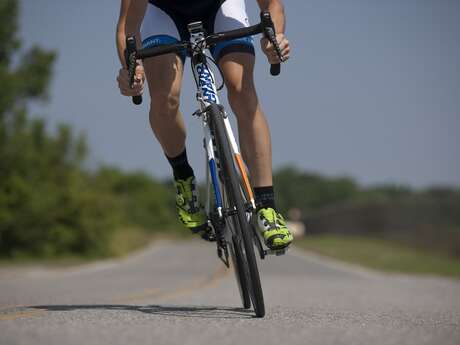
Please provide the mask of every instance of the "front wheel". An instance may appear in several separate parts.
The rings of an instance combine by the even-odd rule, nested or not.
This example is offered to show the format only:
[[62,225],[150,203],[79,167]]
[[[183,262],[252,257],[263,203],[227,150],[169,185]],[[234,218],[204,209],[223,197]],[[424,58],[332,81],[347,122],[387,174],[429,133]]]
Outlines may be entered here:
[[234,244],[241,249],[242,268],[246,275],[249,287],[249,292],[256,316],[262,318],[265,314],[265,309],[263,295],[256,258],[254,250],[253,233],[246,214],[246,202],[241,187],[239,177],[236,170],[222,113],[217,104],[212,104],[208,113],[212,131],[214,136],[216,146],[219,160],[221,165],[221,171],[224,183],[224,187],[228,200],[228,206],[230,210],[234,209],[236,214],[232,216],[232,223],[235,225],[233,230],[235,238]]
[[251,306],[251,302],[249,292],[249,288],[250,290],[248,279],[247,268],[245,267],[246,263],[243,256],[243,251],[240,245],[236,236],[231,236],[232,238],[230,244],[230,252],[232,259],[233,266],[237,282],[242,303],[244,309],[249,309]]

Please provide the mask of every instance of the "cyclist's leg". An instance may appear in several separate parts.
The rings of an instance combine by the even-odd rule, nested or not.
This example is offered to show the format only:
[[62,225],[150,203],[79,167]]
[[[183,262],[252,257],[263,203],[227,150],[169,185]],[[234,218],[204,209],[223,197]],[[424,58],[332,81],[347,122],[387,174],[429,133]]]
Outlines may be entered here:
[[271,139],[268,124],[258,99],[253,80],[254,56],[246,53],[229,53],[222,57],[219,62],[225,77],[229,103],[238,120],[238,129],[241,148],[243,156],[250,170],[253,187],[272,185]]
[[[252,38],[248,37],[218,44],[213,51],[213,55],[219,62],[225,77],[229,103],[238,120],[239,136],[242,154],[250,171],[252,185],[255,187],[272,185],[271,150],[269,127],[259,103],[253,81],[254,53]],[[214,31],[226,31],[249,26],[249,22],[246,13],[244,0],[227,0],[222,5],[215,16]]]
[[[150,109],[150,123],[154,133],[161,145],[165,153],[169,157],[175,157],[181,153],[185,147],[185,138],[186,132],[184,122],[181,114],[179,110],[179,101],[183,70],[183,64],[180,57],[175,54],[169,54],[144,60],[144,65],[151,98]],[[144,18],[141,29],[141,34],[143,47],[151,47],[176,42],[180,38],[174,22],[163,10],[149,3]]]
[[273,249],[284,248],[292,242],[293,238],[287,227],[283,217],[275,210],[272,178],[271,155],[271,142],[268,124],[260,105],[254,85],[253,76],[254,56],[247,53],[230,53],[220,58],[219,62],[225,77],[229,103],[237,117],[241,149],[250,171],[256,196],[256,203],[264,205],[258,208],[257,217],[258,228],[263,234],[266,244]]
[[[177,194],[176,202],[179,218],[185,226],[194,231],[201,231],[206,224],[206,218],[202,208],[199,204],[197,196],[197,189],[192,169],[188,163],[185,147],[186,130],[182,115],[179,110],[179,102],[183,71],[183,58],[175,54],[169,54],[144,60],[144,66],[151,99],[149,118],[153,132],[160,143],[173,169]],[[165,12],[155,6],[149,4],[141,29],[142,42],[144,47],[148,47],[175,42],[179,37],[174,22]]]
[[258,209],[257,216],[258,229],[263,233],[266,245],[274,249],[283,248],[289,245],[293,239],[292,235],[287,228],[284,218],[275,210],[272,177],[271,154],[271,142],[268,124],[260,104],[255,90],[253,78],[254,56],[247,53],[229,53],[222,57],[219,62],[225,77],[229,103],[237,117],[240,143],[245,160],[249,167],[256,195],[256,201],[263,206]]
[[182,61],[176,54],[170,54],[145,60],[144,66],[148,83],[151,100],[149,117],[151,127],[156,137],[160,143],[165,153],[169,157],[175,157],[184,151],[185,145],[186,130],[183,118],[179,108],[179,101],[183,70]]
[[[238,120],[239,137],[242,152],[251,174],[251,182],[255,188],[256,200],[258,204],[257,221],[259,229],[263,232],[265,243],[272,248],[282,248],[288,246],[292,241],[292,235],[287,228],[284,219],[275,209],[272,175],[272,158],[270,132],[268,124],[258,99],[254,84],[253,74],[254,66],[254,52],[251,39],[241,39],[228,42],[224,45],[217,46],[213,53],[218,60],[226,81],[229,102]],[[243,0],[227,0],[222,6],[216,17],[215,31],[224,31],[249,25],[245,12]]]

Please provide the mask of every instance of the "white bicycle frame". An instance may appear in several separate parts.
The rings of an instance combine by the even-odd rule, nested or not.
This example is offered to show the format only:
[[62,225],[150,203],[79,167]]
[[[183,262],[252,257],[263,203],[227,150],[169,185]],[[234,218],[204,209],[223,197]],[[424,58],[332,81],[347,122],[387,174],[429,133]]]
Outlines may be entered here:
[[[203,30],[196,32],[191,32],[191,36],[190,41],[193,47],[197,47],[197,50],[192,49],[192,67],[194,76],[197,86],[197,100],[199,104],[204,133],[204,146],[206,153],[206,175],[207,195],[205,207],[207,216],[211,211],[211,184],[214,188],[215,204],[219,217],[223,217],[223,204],[222,189],[218,180],[216,159],[214,152],[213,140],[206,113],[206,111],[211,104],[215,104],[220,105],[214,75],[207,64],[206,59],[200,62],[194,63],[194,58],[196,55],[205,56],[205,50],[208,48],[203,45],[205,38]],[[225,126],[226,132],[234,158],[234,164],[236,163],[241,178],[246,191],[245,195],[255,210],[255,201],[247,177],[246,170],[228,117],[222,107],[222,113]],[[197,25],[198,27],[202,24],[198,22],[189,25]]]

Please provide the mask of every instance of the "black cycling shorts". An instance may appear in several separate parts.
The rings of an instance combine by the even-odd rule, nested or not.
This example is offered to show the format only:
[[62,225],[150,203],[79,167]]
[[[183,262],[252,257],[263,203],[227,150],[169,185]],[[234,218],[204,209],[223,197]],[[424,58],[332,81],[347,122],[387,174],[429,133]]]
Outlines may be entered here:
[[[174,1],[170,0],[150,0],[141,27],[141,36],[143,49],[161,45],[175,43],[182,40],[189,40],[190,38],[187,27],[188,23],[199,21],[203,22],[204,28],[208,34],[236,29],[249,26],[244,0],[196,0],[192,1],[178,0]],[[254,55],[253,37],[245,37],[219,43],[210,50],[216,61],[226,54],[233,52],[245,52]],[[181,57],[184,62],[185,59],[185,52]]]

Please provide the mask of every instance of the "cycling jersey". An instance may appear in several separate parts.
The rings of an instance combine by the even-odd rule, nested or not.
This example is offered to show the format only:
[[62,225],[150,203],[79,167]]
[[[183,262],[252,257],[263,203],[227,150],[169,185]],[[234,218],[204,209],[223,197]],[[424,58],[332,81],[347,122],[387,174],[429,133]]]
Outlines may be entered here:
[[[244,0],[198,0],[194,1],[186,0],[150,0],[141,27],[141,35],[143,48],[152,47],[165,44],[175,43],[181,40],[189,40],[189,33],[186,25],[192,22],[201,21],[207,33],[221,32],[249,26],[249,22],[247,17]],[[229,52],[242,52],[254,54],[253,40],[251,36],[220,43],[213,47],[211,51],[216,61]],[[185,59],[185,54],[180,58]]]

